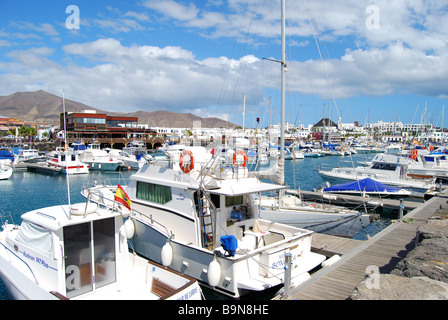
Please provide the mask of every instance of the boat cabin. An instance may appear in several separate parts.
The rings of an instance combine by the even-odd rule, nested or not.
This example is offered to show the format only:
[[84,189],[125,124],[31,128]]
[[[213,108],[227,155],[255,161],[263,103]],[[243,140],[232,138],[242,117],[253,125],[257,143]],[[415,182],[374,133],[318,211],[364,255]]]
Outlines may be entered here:
[[[255,178],[248,178],[248,168],[236,167],[217,167],[214,177],[208,176],[204,182],[205,189],[200,188],[197,178],[172,169],[145,164],[139,171],[131,177],[131,181],[126,189],[132,201],[133,211],[136,216],[149,221],[157,221],[158,224],[171,227],[164,233],[175,235],[175,240],[211,250],[221,246],[220,240],[221,236],[234,235],[238,241],[243,241],[247,235],[246,241],[259,230],[258,207],[254,200],[253,194],[277,190],[284,187],[274,184],[264,183]],[[142,213],[151,207],[151,217]],[[102,199],[108,198],[113,199],[112,194],[107,195],[103,194]],[[256,235],[261,238],[261,233]]]

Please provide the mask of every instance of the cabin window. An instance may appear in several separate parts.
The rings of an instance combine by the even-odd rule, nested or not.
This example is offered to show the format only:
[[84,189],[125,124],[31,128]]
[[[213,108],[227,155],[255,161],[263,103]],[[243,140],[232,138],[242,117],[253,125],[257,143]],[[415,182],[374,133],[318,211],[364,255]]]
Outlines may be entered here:
[[211,202],[212,200],[213,204],[216,208],[220,208],[220,195],[214,194],[210,194]]
[[64,251],[65,261],[66,283],[66,296],[70,298],[93,290],[91,259],[91,223],[83,223],[81,224],[73,225],[64,227]]
[[381,163],[376,163],[370,168],[374,169],[385,170],[391,171],[395,171],[396,167],[396,165],[395,164]]
[[137,184],[137,189],[136,196],[138,199],[164,204],[172,200],[171,188],[168,186],[157,185],[155,184],[138,181]]
[[66,297],[71,298],[83,294],[116,281],[116,266],[115,243],[115,222],[113,217],[107,219],[66,226],[63,232],[66,281]]
[[93,226],[95,270],[95,287],[98,288],[116,281],[115,258],[115,223],[114,218],[109,218],[107,219],[94,221]]
[[238,205],[242,205],[243,203],[243,196],[241,195],[239,196],[229,197],[228,195],[226,198],[226,207],[234,206]]

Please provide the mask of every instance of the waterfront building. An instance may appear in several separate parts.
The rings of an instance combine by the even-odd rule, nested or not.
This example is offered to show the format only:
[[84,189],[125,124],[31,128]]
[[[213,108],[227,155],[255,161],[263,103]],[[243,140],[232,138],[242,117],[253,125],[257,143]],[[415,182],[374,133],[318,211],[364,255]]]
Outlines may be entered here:
[[[138,127],[138,117],[112,116],[102,113],[98,113],[94,110],[85,110],[82,112],[65,112],[65,124],[68,139],[99,139],[103,138],[116,139],[132,139],[130,138],[143,139],[148,138],[150,134],[155,134],[155,132],[149,129]],[[60,129],[64,128],[64,114],[60,113]]]

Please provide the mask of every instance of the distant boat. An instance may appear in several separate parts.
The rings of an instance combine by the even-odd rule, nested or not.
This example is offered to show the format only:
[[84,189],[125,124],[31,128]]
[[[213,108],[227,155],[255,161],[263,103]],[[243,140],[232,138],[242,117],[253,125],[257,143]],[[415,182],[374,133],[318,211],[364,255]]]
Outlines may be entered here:
[[90,170],[111,171],[116,171],[119,166],[121,165],[121,161],[114,157],[105,150],[101,150],[100,144],[96,143],[91,143],[93,144],[89,144],[88,148],[80,154],[80,161],[89,165]]
[[0,180],[5,180],[10,178],[13,172],[13,167],[12,163],[14,162],[14,157],[12,153],[9,149],[1,149],[0,152]]
[[89,168],[88,164],[82,162],[79,158],[79,153],[77,153],[71,148],[67,148],[67,150],[63,147],[58,147],[52,154],[50,158],[47,162],[48,166],[61,169],[63,173],[70,174],[84,174],[89,173]]
[[324,192],[333,193],[354,194],[371,195],[385,197],[397,197],[410,196],[411,192],[407,190],[383,184],[370,178],[366,178],[358,181],[339,184],[324,188],[322,191]]
[[345,183],[351,181],[357,181],[366,178],[371,178],[378,182],[412,191],[412,196],[423,198],[428,191],[434,191],[435,187],[435,179],[414,179],[408,176],[408,169],[414,161],[410,159],[393,155],[378,154],[372,159],[372,163],[370,167],[337,167],[330,170],[319,170],[318,172],[324,181],[328,181],[335,184],[340,183]]

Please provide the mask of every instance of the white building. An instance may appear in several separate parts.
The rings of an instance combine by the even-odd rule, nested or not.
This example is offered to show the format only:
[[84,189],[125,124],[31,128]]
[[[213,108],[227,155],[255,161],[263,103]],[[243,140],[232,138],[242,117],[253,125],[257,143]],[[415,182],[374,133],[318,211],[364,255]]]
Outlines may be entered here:
[[404,127],[404,126],[402,122],[384,122],[380,120],[376,123],[366,123],[365,126],[366,129],[373,129],[374,131],[383,132],[401,132]]
[[404,131],[409,132],[417,132],[415,133],[427,132],[433,129],[433,128],[432,124],[405,124],[404,127]]

